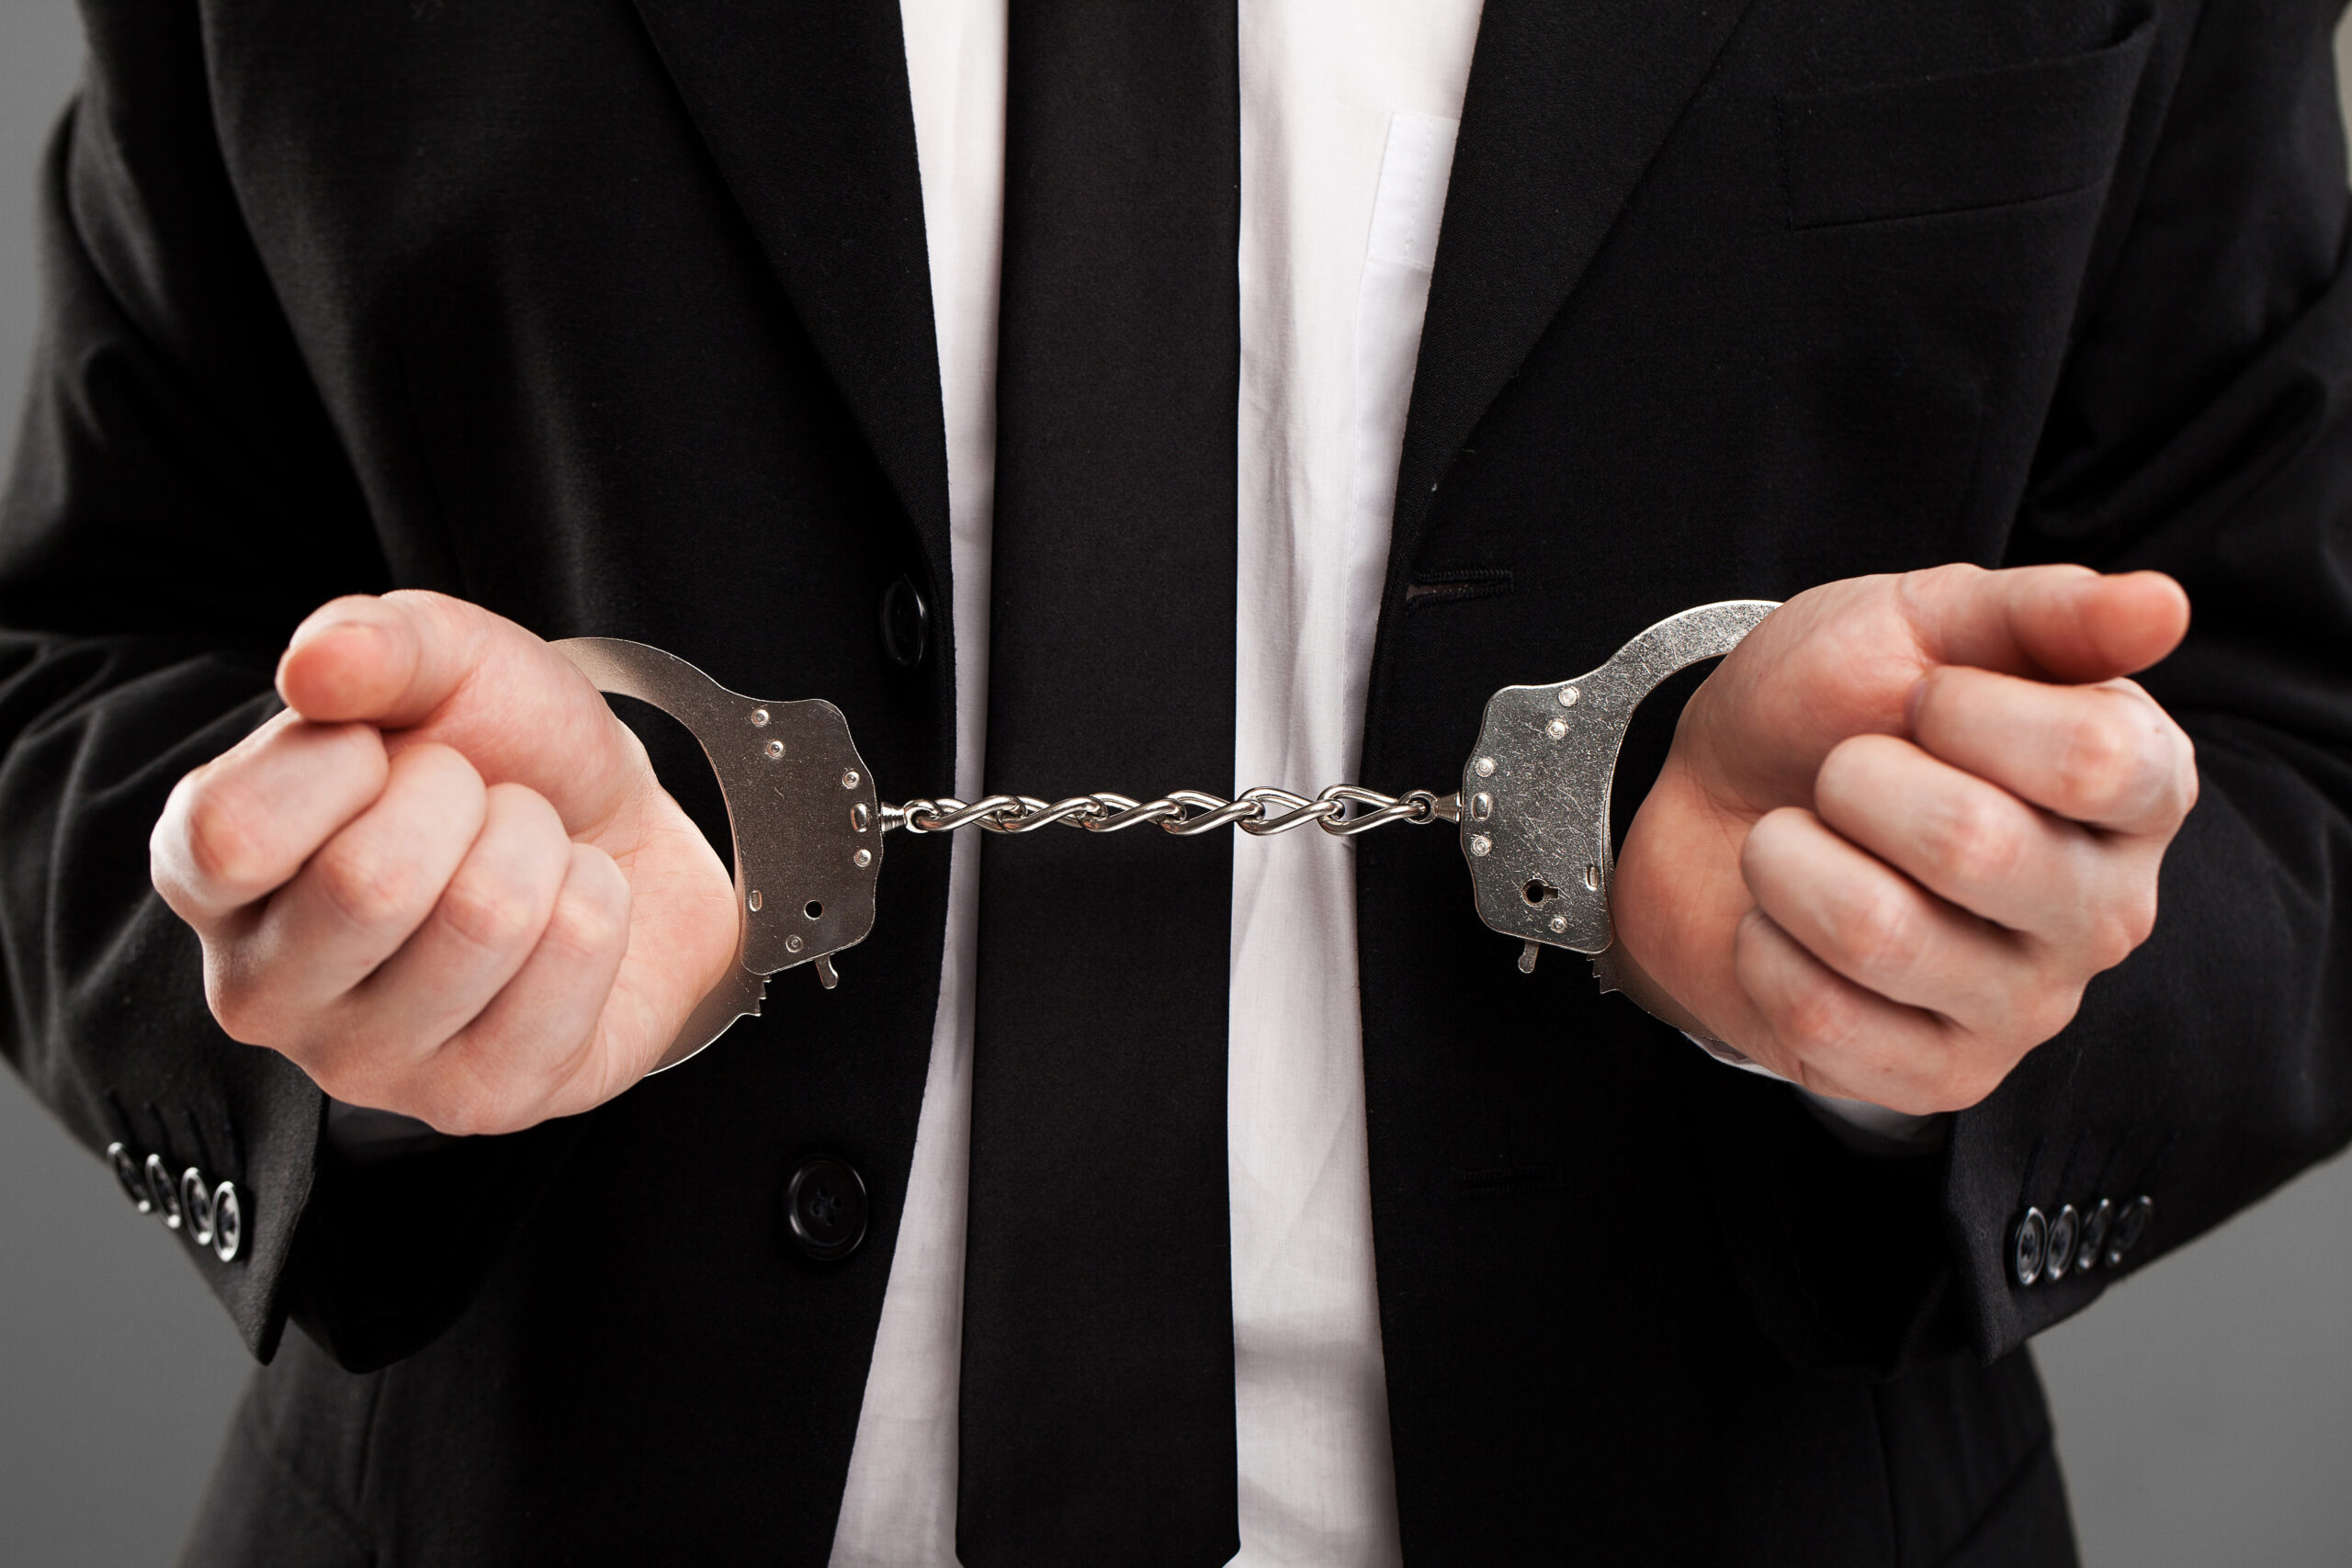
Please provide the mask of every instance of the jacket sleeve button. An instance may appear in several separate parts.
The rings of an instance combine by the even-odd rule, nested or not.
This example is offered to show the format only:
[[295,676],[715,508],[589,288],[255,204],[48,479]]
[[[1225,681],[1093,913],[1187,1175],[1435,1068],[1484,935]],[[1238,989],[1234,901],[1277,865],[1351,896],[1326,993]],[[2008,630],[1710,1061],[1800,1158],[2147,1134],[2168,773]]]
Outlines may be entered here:
[[879,629],[884,652],[893,664],[910,671],[920,665],[926,655],[929,634],[929,614],[927,604],[911,579],[901,575],[886,588],[879,604]]
[[183,1226],[183,1213],[176,1182],[165,1166],[160,1155],[151,1153],[146,1158],[143,1168],[146,1183],[153,1208],[167,1228],[176,1231]]
[[203,1172],[196,1167],[188,1167],[182,1174],[179,1186],[182,1208],[187,1231],[195,1244],[200,1247],[209,1247],[214,1240],[214,1205],[211,1189]]
[[108,1145],[106,1155],[118,1183],[140,1213],[147,1213],[153,1211],[153,1201],[148,1191],[145,1176],[140,1161],[125,1144],[119,1141]]
[[847,1161],[820,1156],[803,1162],[791,1175],[784,1200],[788,1227],[795,1244],[809,1258],[822,1261],[840,1260],[856,1250],[866,1232],[868,1199],[861,1176]]
[[211,1201],[213,1229],[210,1244],[217,1258],[223,1263],[234,1262],[240,1255],[243,1230],[241,1196],[233,1182],[223,1180],[214,1190]]
[[2117,1266],[2145,1232],[2153,1213],[2153,1199],[2143,1194],[2123,1206],[2118,1214],[2105,1257],[2108,1267]]
[[2014,1278],[2019,1286],[2032,1286],[2041,1278],[2046,1256],[2047,1221],[2039,1209],[2029,1206],[2012,1232],[2010,1254]]
[[2086,1271],[2096,1268],[2104,1253],[2116,1213],[2116,1206],[2110,1200],[2101,1199],[2084,1217],[2075,1263],[2076,1269]]
[[2049,1223],[2045,1249],[2044,1278],[2053,1281],[2064,1278],[2072,1269],[2080,1227],[2080,1214],[2073,1205],[2065,1204]]

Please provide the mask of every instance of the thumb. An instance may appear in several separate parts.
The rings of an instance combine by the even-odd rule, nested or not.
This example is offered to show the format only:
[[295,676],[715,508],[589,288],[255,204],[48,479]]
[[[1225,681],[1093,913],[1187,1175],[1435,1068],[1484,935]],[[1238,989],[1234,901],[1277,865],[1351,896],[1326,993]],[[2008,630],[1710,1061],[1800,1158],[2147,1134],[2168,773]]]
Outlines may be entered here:
[[400,591],[379,597],[352,596],[331,601],[299,626],[279,662],[276,684],[289,708],[313,723],[366,722],[385,730],[395,747],[428,740],[451,746],[467,757],[487,784],[519,783],[548,798],[571,833],[607,818],[650,774],[642,749],[585,678],[547,642],[515,623],[461,599],[423,591]]
[[2177,647],[2188,626],[2189,603],[2177,581],[2155,570],[2103,575],[2079,566],[2041,566],[1988,571],[1973,568],[1949,568],[1911,574],[1903,596],[1922,649],[1933,663],[1962,665],[2069,683],[2095,682],[2132,673],[2160,660]]

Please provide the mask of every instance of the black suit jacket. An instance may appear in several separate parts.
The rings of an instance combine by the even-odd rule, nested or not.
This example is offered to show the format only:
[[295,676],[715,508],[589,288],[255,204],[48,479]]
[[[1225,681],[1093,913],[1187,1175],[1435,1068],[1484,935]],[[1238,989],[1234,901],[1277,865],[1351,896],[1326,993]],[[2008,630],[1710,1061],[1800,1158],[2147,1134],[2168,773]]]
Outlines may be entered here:
[[[1529,978],[1474,917],[1450,835],[1400,833],[1360,841],[1361,950],[1378,1280],[1404,1539],[1410,1562],[2060,1562],[2072,1547],[2027,1336],[2093,1300],[2116,1269],[2019,1288],[2005,1261],[2022,1209],[2153,1195],[2154,1219],[2126,1269],[2188,1240],[2345,1140],[2351,1126],[2352,305],[2328,6],[2313,0],[1488,0],[1472,75],[1406,441],[1367,727],[1365,780],[1396,788],[1453,777],[1490,690],[1590,667],[1633,630],[1686,604],[1955,559],[2164,568],[2189,587],[2197,627],[2148,682],[2197,739],[2205,793],[2167,861],[2156,935],[1928,1160],[1859,1161],[1776,1086],[1724,1069],[1556,957]],[[266,715],[272,657],[297,617],[333,593],[415,584],[479,600],[545,635],[619,634],[670,648],[739,690],[832,698],[894,797],[950,786],[954,644],[941,414],[910,116],[894,1],[86,0],[91,69],[46,166],[48,321],[0,532],[0,973],[9,1059],[76,1133],[232,1175],[249,1193],[245,1256],[194,1258],[263,1359],[192,1552],[208,1562],[824,1561],[906,1190],[941,953],[947,855],[895,854],[877,925],[830,994],[788,975],[761,1020],[588,1117],[363,1171],[321,1157],[321,1096],[283,1059],[226,1041],[204,1009],[194,942],[148,890],[144,840],[171,782]],[[786,1244],[778,1188],[812,1150],[853,1158],[875,1197],[863,1249],[820,1265]],[[901,574],[923,586],[938,636],[912,672],[883,656],[876,597]]]

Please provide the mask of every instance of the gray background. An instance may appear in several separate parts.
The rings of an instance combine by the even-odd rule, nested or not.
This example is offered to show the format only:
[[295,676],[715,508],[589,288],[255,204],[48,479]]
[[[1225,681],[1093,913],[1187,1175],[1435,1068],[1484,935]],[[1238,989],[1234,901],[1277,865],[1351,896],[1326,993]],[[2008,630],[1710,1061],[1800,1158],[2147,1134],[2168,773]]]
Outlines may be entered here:
[[[2243,1562],[2286,1568],[2339,1568],[2352,1562],[2352,1160],[2335,1160],[2035,1343],[2052,1394],[2090,1568],[2145,1568]],[[168,1562],[195,1506],[248,1363],[229,1325],[172,1240],[122,1201],[101,1165],[71,1143],[8,1072],[0,1077],[0,1560],[16,1565]],[[12,431],[36,314],[31,184],[41,141],[77,71],[81,39],[69,0],[0,0],[0,430]]]

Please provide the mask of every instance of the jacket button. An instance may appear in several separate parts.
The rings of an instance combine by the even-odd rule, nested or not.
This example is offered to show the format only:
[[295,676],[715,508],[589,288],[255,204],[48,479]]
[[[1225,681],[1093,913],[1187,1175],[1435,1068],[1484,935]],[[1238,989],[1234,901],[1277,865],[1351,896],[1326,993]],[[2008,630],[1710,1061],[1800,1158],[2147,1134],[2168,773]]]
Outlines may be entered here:
[[2084,1217],[2075,1263],[2077,1270],[2086,1271],[2096,1268],[2104,1253],[2108,1238],[2116,1215],[2116,1206],[2110,1200],[2101,1199]]
[[2080,1214],[2072,1204],[2064,1205],[2049,1224],[2046,1240],[2044,1277],[2053,1281],[2064,1278],[2073,1267],[2080,1226]]
[[210,1247],[214,1239],[214,1205],[211,1187],[203,1172],[196,1167],[189,1167],[182,1174],[180,1181],[180,1197],[187,1231],[195,1244],[200,1247]]
[[885,655],[900,669],[912,670],[921,664],[927,651],[929,632],[929,610],[922,596],[910,577],[901,576],[887,587],[880,600],[878,624]]
[[784,1200],[788,1225],[796,1245],[809,1258],[828,1262],[846,1258],[859,1247],[866,1231],[868,1206],[866,1190],[859,1173],[846,1161],[820,1156],[803,1162],[791,1175]]
[[2153,1200],[2144,1194],[2120,1208],[2104,1259],[2109,1267],[2117,1266],[2143,1235],[2152,1216]]
[[140,1161],[122,1142],[114,1142],[107,1146],[106,1156],[119,1185],[140,1213],[147,1213],[153,1211],[153,1201],[148,1191],[145,1176]]
[[242,1203],[238,1190],[232,1182],[224,1180],[215,1189],[211,1199],[213,1227],[211,1245],[216,1257],[223,1263],[234,1262],[240,1254],[243,1235]]
[[2041,1278],[2045,1258],[2048,1224],[2040,1209],[2029,1207],[2018,1224],[2012,1235],[2011,1256],[2014,1277],[2019,1286],[2032,1286]]
[[150,1153],[144,1163],[144,1175],[153,1209],[166,1227],[175,1231],[181,1228],[183,1222],[182,1208],[176,1183],[159,1155]]

